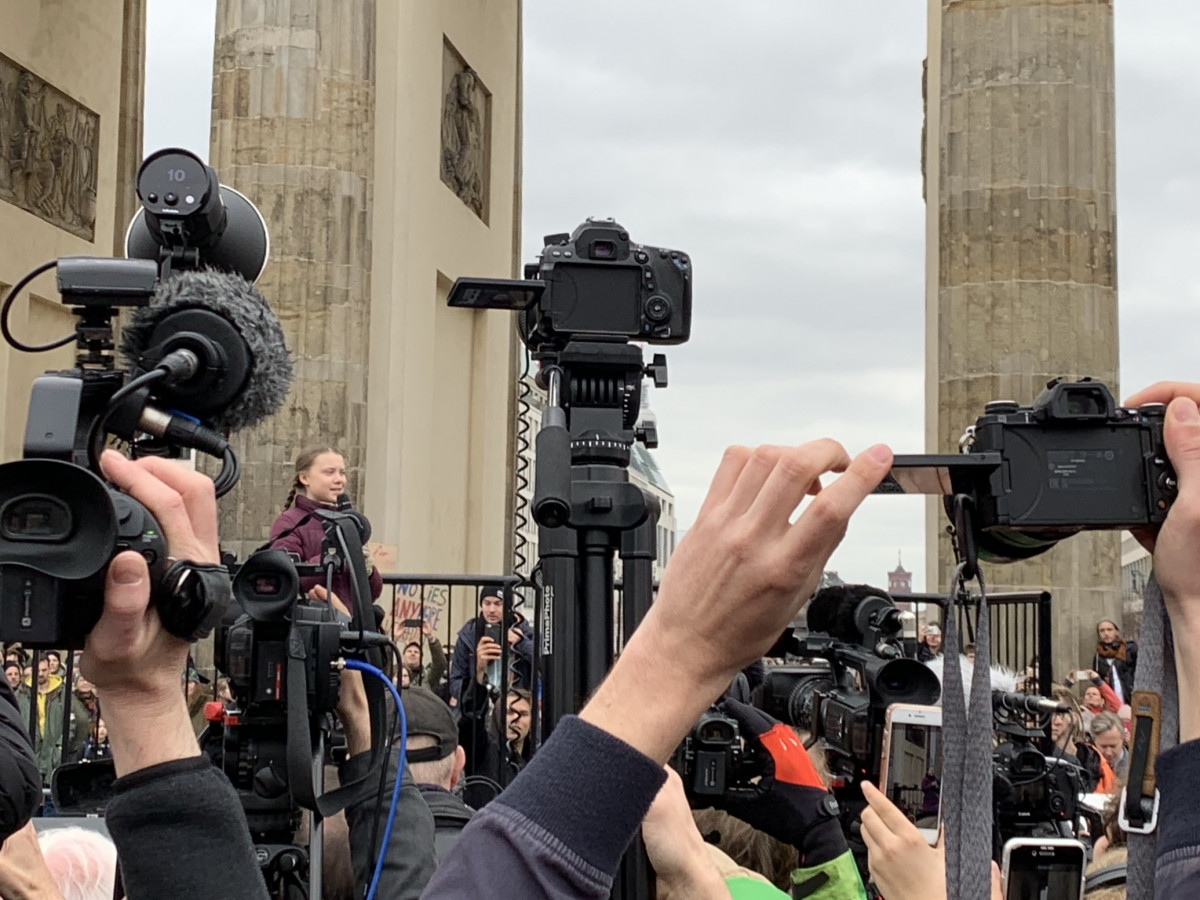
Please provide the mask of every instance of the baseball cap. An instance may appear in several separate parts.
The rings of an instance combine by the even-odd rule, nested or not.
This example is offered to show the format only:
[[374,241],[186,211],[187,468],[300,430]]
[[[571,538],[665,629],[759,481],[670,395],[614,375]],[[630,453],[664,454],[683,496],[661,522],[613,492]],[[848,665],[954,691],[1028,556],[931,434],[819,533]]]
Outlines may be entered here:
[[438,697],[426,688],[412,686],[404,691],[403,701],[407,722],[407,736],[424,735],[436,738],[437,746],[407,751],[408,762],[429,762],[443,759],[453,753],[458,744],[458,730],[449,707]]
[[929,624],[927,627],[926,632],[928,635],[941,636],[941,631],[940,627],[936,624]]

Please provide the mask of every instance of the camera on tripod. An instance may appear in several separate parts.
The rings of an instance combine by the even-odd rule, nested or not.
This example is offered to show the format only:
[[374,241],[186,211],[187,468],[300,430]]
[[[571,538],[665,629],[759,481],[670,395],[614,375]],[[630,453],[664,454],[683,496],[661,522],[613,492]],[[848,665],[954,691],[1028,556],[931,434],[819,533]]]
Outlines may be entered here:
[[689,338],[691,319],[691,262],[686,252],[632,243],[628,231],[612,219],[588,219],[571,233],[548,235],[538,262],[525,266],[525,280],[458,278],[448,300],[450,306],[515,310],[521,313],[519,321],[522,338],[532,350],[548,345],[562,346],[566,341],[616,338],[666,344],[682,343]]
[[[267,260],[267,227],[251,202],[218,182],[214,171],[185,150],[164,150],[150,156],[138,170],[137,185],[143,208],[131,223],[126,240],[128,259],[63,258],[38,267],[13,286],[0,310],[4,339],[19,351],[40,352],[75,343],[75,367],[49,372],[34,380],[21,460],[0,465],[0,638],[38,648],[80,648],[100,616],[107,563],[117,553],[131,549],[144,555],[151,575],[151,598],[167,631],[190,641],[210,633],[228,600],[228,578],[211,567],[181,561],[169,564],[161,527],[138,501],[105,485],[98,459],[110,433],[128,442],[133,455],[179,456],[193,448],[223,460],[213,488],[220,497],[238,480],[239,463],[221,431],[239,428],[275,412],[286,396],[291,369],[280,325],[251,285]],[[49,344],[28,347],[12,334],[7,321],[16,297],[34,277],[56,266],[59,292],[78,320],[73,334]],[[113,319],[122,307],[134,310],[119,342],[130,368],[117,368]]]
[[954,495],[967,497],[970,503],[971,535],[980,559],[996,562],[1023,560],[1043,553],[1062,539],[1085,530],[1134,529],[1163,523],[1179,489],[1163,443],[1165,404],[1148,404],[1134,410],[1118,407],[1106,386],[1086,378],[1074,383],[1061,378],[1051,381],[1028,408],[1009,400],[993,401],[959,441],[962,454],[895,456],[892,471],[875,493],[946,494],[948,512]]

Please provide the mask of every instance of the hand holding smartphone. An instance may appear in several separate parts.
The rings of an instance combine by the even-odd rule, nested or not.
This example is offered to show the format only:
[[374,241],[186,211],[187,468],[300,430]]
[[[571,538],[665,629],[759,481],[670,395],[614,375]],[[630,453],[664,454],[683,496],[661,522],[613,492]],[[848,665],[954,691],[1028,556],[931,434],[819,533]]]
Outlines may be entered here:
[[1005,900],[1082,900],[1087,860],[1084,845],[1076,840],[1060,838],[1015,838],[1007,841],[1003,849],[1002,872]]
[[886,712],[879,788],[915,825],[930,845],[936,844],[940,825],[943,742],[942,737],[942,711],[940,707],[893,703]]

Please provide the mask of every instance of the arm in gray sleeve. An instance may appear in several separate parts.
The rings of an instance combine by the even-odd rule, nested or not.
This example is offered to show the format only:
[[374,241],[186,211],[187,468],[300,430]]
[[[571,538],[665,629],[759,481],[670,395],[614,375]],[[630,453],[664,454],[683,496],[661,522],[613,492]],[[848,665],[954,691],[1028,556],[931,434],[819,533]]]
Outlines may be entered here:
[[106,810],[105,821],[118,852],[127,900],[228,900],[231,896],[248,900],[268,900],[266,885],[256,859],[246,821],[232,784],[203,755],[147,767],[115,781],[114,796]]
[[1157,757],[1155,769],[1161,800],[1159,813],[1154,888],[1156,900],[1200,896],[1200,808],[1194,801],[1195,784],[1200,783],[1200,740],[1192,740],[1165,751]]

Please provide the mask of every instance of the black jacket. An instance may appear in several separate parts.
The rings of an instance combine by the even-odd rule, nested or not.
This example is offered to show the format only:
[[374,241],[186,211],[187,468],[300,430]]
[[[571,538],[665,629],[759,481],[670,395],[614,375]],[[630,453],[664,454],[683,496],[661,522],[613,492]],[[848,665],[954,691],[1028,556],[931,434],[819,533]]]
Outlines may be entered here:
[[1109,686],[1116,689],[1114,682],[1114,671],[1122,687],[1121,696],[1122,701],[1128,704],[1134,688],[1134,681],[1137,664],[1138,648],[1135,641],[1125,641],[1126,660],[1100,656],[1099,652],[1094,655],[1092,667]]
[[29,820],[42,803],[42,781],[28,734],[20,716],[17,698],[6,679],[0,679],[0,841],[17,831]]
[[459,728],[459,744],[465,749],[468,785],[464,791],[464,799],[472,808],[479,809],[489,802],[520,773],[530,759],[531,741],[526,740],[523,753],[518,753],[507,740],[503,740],[496,734],[501,726],[494,720],[499,717],[490,699],[487,688],[473,679],[465,686],[461,696]]
[[[433,818],[406,766],[404,771],[399,802],[376,897],[380,900],[418,900],[436,866]],[[368,778],[355,800],[346,806],[345,813],[349,831],[351,858],[358,895],[364,895],[377,861],[378,851],[372,852],[371,841],[377,818],[379,837],[381,841],[394,786],[398,754],[393,750],[382,794],[378,792],[379,776]],[[339,768],[341,783],[346,784],[362,775],[369,762],[370,753],[362,753],[344,762]]]
[[463,829],[476,812],[454,793],[436,785],[420,784],[418,788],[433,816],[435,829],[435,848],[438,862],[445,858],[453,847]]

